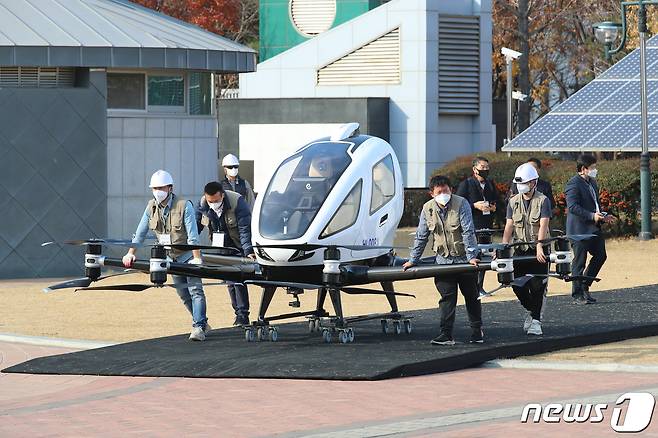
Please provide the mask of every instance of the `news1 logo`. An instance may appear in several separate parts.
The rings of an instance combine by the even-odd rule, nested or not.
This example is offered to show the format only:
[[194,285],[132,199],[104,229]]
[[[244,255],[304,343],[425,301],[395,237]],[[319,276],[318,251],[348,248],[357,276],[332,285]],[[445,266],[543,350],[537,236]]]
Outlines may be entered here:
[[[555,403],[547,404],[544,408],[541,404],[531,403],[524,407],[521,417],[521,423],[538,423],[542,421],[548,423],[558,423],[562,421],[566,423],[602,423],[606,417],[609,410],[609,404],[565,404]],[[647,428],[651,421],[655,405],[655,397],[650,393],[624,393],[616,401],[610,419],[610,426],[615,432],[634,433],[640,432]],[[625,403],[627,408],[622,407]]]

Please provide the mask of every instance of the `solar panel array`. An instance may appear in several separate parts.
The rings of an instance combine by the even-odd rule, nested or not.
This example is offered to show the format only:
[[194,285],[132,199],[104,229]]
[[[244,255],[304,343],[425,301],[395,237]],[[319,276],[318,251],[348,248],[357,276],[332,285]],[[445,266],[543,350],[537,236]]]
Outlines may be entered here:
[[[533,124],[504,147],[503,151],[543,151],[547,152],[590,151],[622,151],[626,152],[641,151],[640,86],[640,57],[637,49],[619,61],[606,71]],[[658,151],[658,35],[647,41],[647,89],[649,117],[649,150]]]

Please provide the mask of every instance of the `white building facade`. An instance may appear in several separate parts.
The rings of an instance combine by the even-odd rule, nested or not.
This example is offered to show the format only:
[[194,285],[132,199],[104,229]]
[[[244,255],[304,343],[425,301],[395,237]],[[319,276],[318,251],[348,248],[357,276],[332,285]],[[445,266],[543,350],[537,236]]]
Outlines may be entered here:
[[[491,0],[393,0],[257,65],[257,73],[240,74],[240,99],[292,99],[388,98],[388,119],[389,139],[396,152],[401,165],[406,187],[425,187],[432,172],[457,156],[495,150],[492,120],[491,65],[492,43]],[[239,154],[252,157],[254,146],[242,136],[254,137],[240,126]],[[289,124],[290,133],[299,131],[299,124]],[[317,124],[323,121],[315,119],[307,122]],[[259,168],[256,156],[254,167]]]

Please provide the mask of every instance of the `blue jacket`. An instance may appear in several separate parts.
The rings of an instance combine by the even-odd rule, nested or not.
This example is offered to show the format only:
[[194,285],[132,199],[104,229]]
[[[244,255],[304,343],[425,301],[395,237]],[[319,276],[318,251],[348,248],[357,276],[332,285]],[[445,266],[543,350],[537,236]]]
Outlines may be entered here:
[[[254,253],[251,240],[251,212],[246,202],[241,195],[238,199],[237,206],[229,205],[229,198],[225,195],[223,205],[223,213],[220,218],[209,206],[203,197],[198,204],[196,211],[197,225],[199,232],[204,228],[201,222],[202,216],[206,216],[210,222],[209,231],[212,236],[212,232],[223,232],[225,235],[225,246],[241,249],[244,256]],[[232,208],[234,211],[236,220],[237,220],[240,242],[234,242],[230,235],[225,219],[227,210]]]
[[[567,215],[566,228],[567,234],[585,234],[598,233],[601,231],[600,226],[595,223],[594,216],[597,202],[600,209],[599,189],[595,180],[591,179],[587,180],[577,174],[570,179],[565,188],[567,207]],[[596,203],[592,194],[590,187],[593,189],[596,196]]]

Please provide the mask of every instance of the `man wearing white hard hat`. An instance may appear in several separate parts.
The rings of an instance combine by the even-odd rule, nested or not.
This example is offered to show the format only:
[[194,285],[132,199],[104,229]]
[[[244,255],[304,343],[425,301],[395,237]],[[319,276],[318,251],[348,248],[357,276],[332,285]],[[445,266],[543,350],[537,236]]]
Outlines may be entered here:
[[251,211],[255,201],[255,196],[253,190],[247,181],[239,177],[239,160],[234,154],[228,154],[222,159],[222,164],[225,173],[225,177],[221,182],[223,189],[239,193],[246,201]]
[[[148,203],[133,238],[132,242],[138,244],[143,242],[149,230],[157,236],[159,243],[164,245],[179,244],[197,245],[199,237],[194,206],[190,201],[177,197],[173,191],[173,178],[167,171],[159,170],[152,175],[149,186],[152,190],[153,198]],[[210,329],[206,315],[206,301],[201,279],[197,277],[191,277],[172,275],[174,284],[190,286],[175,289],[193,318],[193,326],[189,339],[193,341],[205,341],[205,335]],[[180,263],[201,264],[201,250],[186,251],[174,249],[170,249],[167,254],[172,260]],[[123,258],[124,266],[130,268],[135,259],[135,248],[130,248]]]
[[[538,173],[535,167],[530,163],[524,163],[516,169],[514,180],[519,193],[510,198],[507,209],[506,222],[503,238],[503,243],[510,243],[512,239],[516,242],[535,242],[549,237],[549,224],[551,216],[550,200],[543,194],[537,190]],[[523,286],[512,286],[520,302],[528,312],[523,324],[524,331],[529,335],[542,335],[541,318],[541,312],[547,285],[548,277],[533,277]],[[514,274],[515,278],[523,277],[527,274],[548,274],[550,246],[538,243],[534,244],[515,246],[514,251],[514,256],[529,255],[536,255],[536,262],[526,263],[520,266],[515,266]]]

